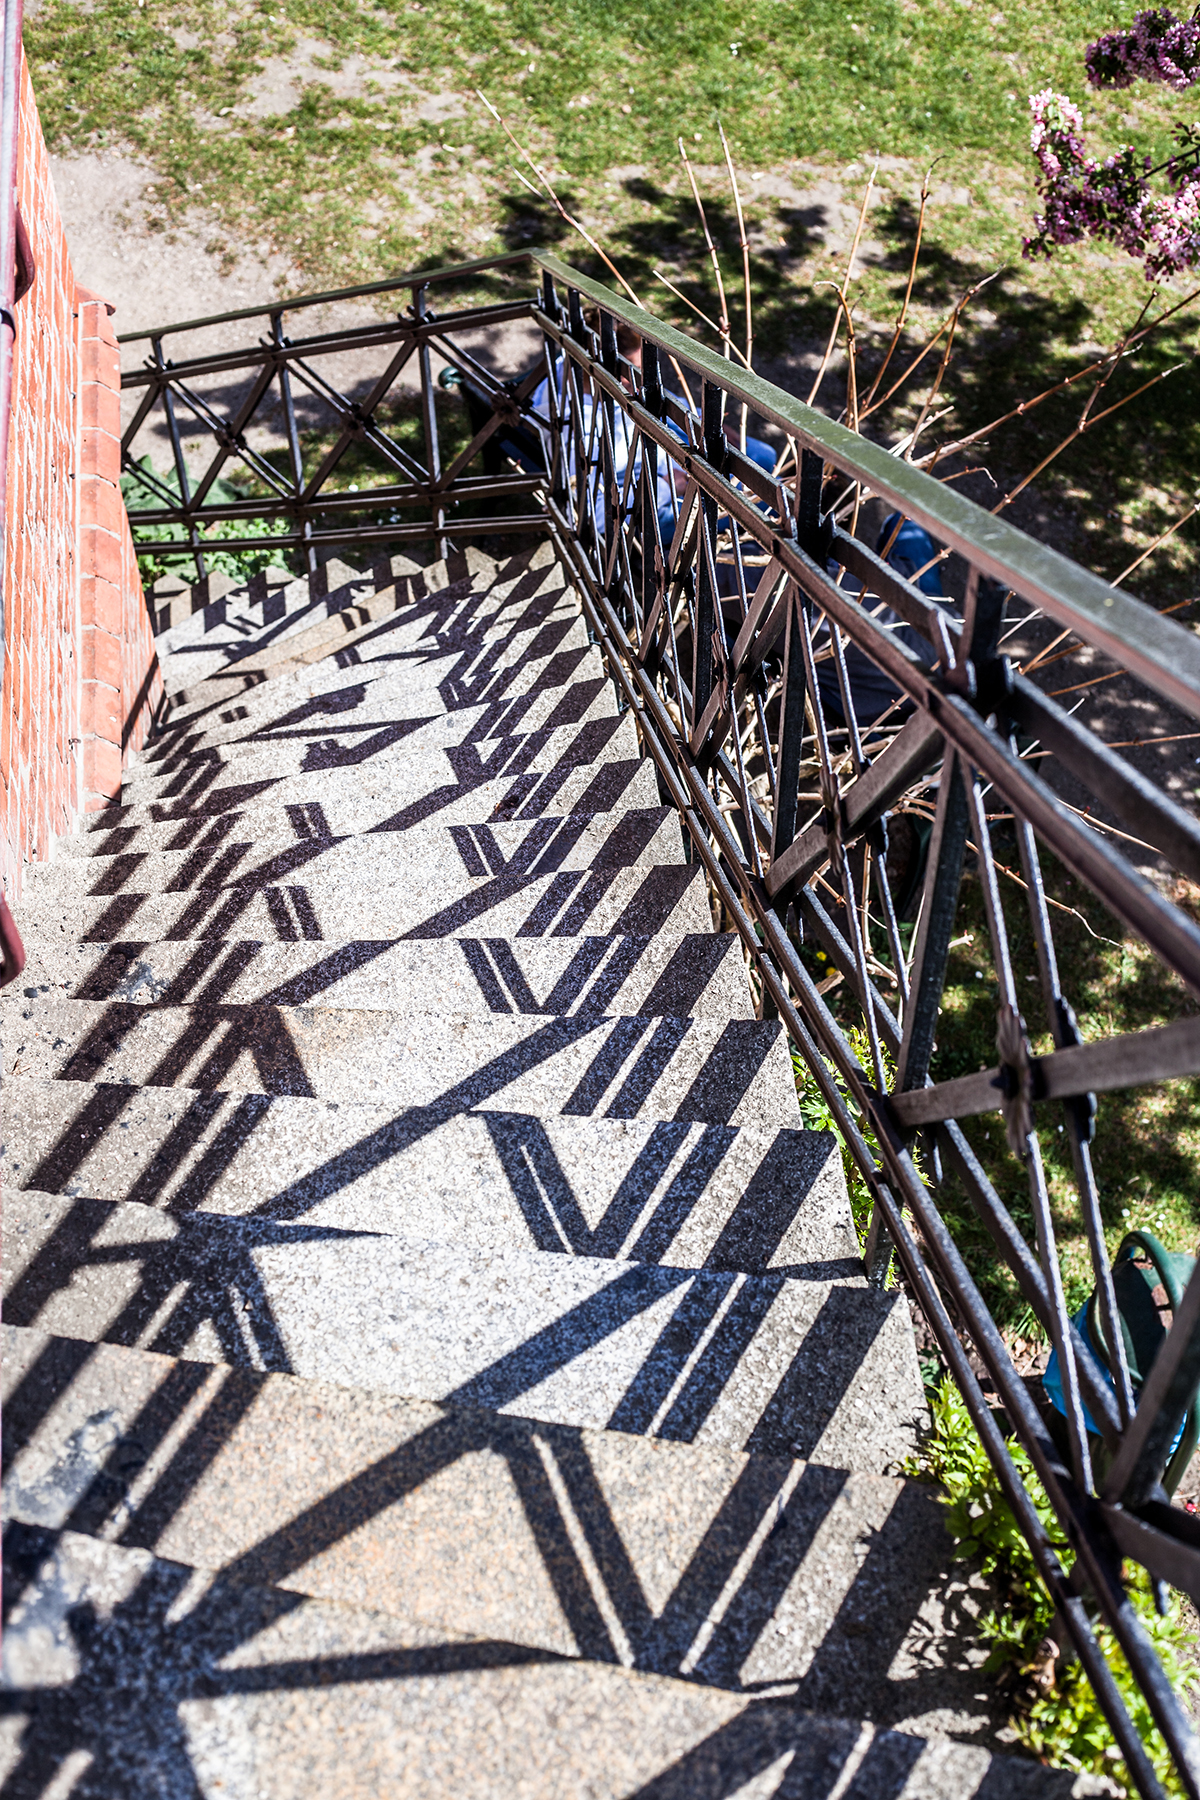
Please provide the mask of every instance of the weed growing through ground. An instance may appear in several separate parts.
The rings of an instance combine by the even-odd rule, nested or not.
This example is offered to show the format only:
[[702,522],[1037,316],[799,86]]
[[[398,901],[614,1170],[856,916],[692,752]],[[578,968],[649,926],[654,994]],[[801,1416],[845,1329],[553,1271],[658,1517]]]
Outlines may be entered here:
[[[1020,1742],[1039,1758],[1058,1767],[1129,1780],[1111,1732],[1079,1663],[1062,1656],[1054,1665],[1052,1648],[1045,1642],[1054,1622],[1053,1610],[1032,1556],[955,1384],[946,1376],[926,1390],[932,1418],[931,1433],[904,1472],[917,1478],[937,1481],[944,1489],[945,1522],[959,1557],[972,1561],[989,1582],[993,1605],[978,1619],[977,1634],[990,1651],[987,1670],[1003,1677],[1013,1696],[1013,1722]],[[1186,1699],[1199,1680],[1191,1655],[1196,1639],[1181,1616],[1181,1604],[1176,1596],[1165,1618],[1158,1615],[1145,1571],[1130,1569],[1129,1595],[1177,1693]],[[1168,1792],[1183,1792],[1146,1704],[1109,1632],[1100,1628],[1098,1639],[1135,1725]],[[1072,1557],[1026,1451],[1015,1439],[1008,1441],[1011,1457],[1063,1566],[1069,1571]]]

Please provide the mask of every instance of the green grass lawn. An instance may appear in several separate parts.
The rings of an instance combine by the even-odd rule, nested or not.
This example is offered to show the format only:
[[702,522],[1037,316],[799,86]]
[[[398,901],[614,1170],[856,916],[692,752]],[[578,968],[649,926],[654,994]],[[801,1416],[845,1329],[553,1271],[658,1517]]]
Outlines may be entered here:
[[[699,161],[714,161],[718,115],[746,172],[796,162],[839,168],[855,158],[947,159],[955,180],[981,180],[971,208],[991,213],[991,165],[1009,170],[1023,206],[1029,201],[1026,95],[1049,80],[1081,94],[1083,43],[1115,20],[1111,6],[1020,2],[1000,11],[987,0],[804,0],[756,0],[688,6],[680,0],[496,0],[262,1],[162,0],[46,0],[25,31],[45,128],[53,149],[131,145],[156,169],[165,215],[196,201],[292,258],[298,277],[320,281],[387,271],[400,259],[500,247],[520,207],[506,142],[472,94],[482,87],[567,185],[602,210],[611,171],[635,166],[657,183],[677,173],[676,136],[685,134]],[[244,113],[272,58],[299,56],[311,75],[291,106],[264,119]],[[1159,150],[1173,105],[1159,96],[1133,103],[1152,149]],[[1111,127],[1131,110],[1128,95],[1100,101]],[[1012,255],[1020,223],[1010,215],[996,248]]]
[[[829,281],[844,270],[845,243],[826,244],[805,194],[825,178],[854,205],[876,157],[881,159],[857,286],[857,322],[869,370],[904,290],[922,171],[940,158],[911,319],[914,343],[968,284],[999,270],[961,332],[946,395],[958,409],[944,429],[973,428],[1070,370],[1137,313],[1148,292],[1139,266],[1122,257],[1074,250],[1045,265],[1022,263],[1019,246],[1034,205],[1026,97],[1048,80],[1086,101],[1101,148],[1133,134],[1158,156],[1189,99],[1150,89],[1088,98],[1081,68],[1084,43],[1123,14],[1083,1],[995,6],[988,0],[755,0],[687,6],[680,0],[431,0],[347,4],[342,0],[143,0],[46,0],[25,32],[45,130],[56,152],[107,147],[132,151],[155,172],[156,223],[166,232],[188,212],[211,221],[215,249],[261,246],[284,257],[288,292],[345,284],[537,242],[554,244],[592,274],[604,271],[579,238],[514,175],[515,153],[473,92],[485,91],[654,310],[683,326],[704,331],[653,275],[661,267],[710,317],[718,306],[675,140],[687,138],[725,262],[736,332],[742,329],[736,222],[720,160],[717,119],[724,123],[745,188],[760,362],[824,342],[833,314]],[[1038,485],[1061,545],[1110,575],[1163,526],[1196,485],[1200,388],[1189,368],[1085,440]],[[1075,395],[1002,431],[986,448],[997,481],[1023,475],[1073,422]],[[1127,391],[1156,368],[1192,359],[1198,315],[1188,312],[1122,376]],[[1166,583],[1160,603],[1181,597],[1193,575],[1187,535],[1154,563]],[[897,426],[921,394],[915,386],[892,410]],[[832,378],[821,401],[837,409],[842,392]]]

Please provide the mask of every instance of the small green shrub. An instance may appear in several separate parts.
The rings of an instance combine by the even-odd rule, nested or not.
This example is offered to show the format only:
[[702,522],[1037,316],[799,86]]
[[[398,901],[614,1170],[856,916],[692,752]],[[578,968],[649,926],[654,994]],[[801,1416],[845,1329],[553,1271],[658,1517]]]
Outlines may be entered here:
[[[927,1389],[933,1428],[906,1474],[940,1483],[945,1492],[946,1524],[959,1557],[973,1560],[991,1585],[994,1605],[977,1621],[980,1638],[990,1648],[986,1669],[1001,1679],[1014,1695],[1013,1724],[1021,1744],[1046,1763],[1127,1783],[1129,1778],[1111,1732],[1080,1663],[1060,1658],[1050,1688],[1019,1679],[1047,1663],[1041,1652],[1054,1617],[1051,1601],[957,1387],[947,1376]],[[1146,1571],[1131,1567],[1128,1584],[1129,1596],[1163,1663],[1175,1692],[1185,1699],[1199,1678],[1189,1653],[1196,1642],[1176,1601],[1164,1618],[1158,1614]],[[1136,1728],[1168,1793],[1184,1792],[1148,1708],[1110,1631],[1099,1625],[1096,1635]],[[1067,1570],[1073,1559],[1028,1454],[1016,1440],[1009,1440],[1008,1450],[1051,1542]]]
[[[278,534],[276,524],[268,518],[227,520],[201,531],[201,536],[233,537],[246,540],[245,550],[205,550],[207,570],[244,578],[271,566],[291,566],[287,553],[279,549],[255,544],[255,540]],[[147,586],[166,574],[175,574],[190,582],[196,579],[196,563],[190,552],[155,553],[152,545],[171,542],[181,536],[181,526],[169,523],[158,525],[140,523],[134,530],[140,575]],[[126,508],[143,510],[163,506],[162,495],[139,475],[138,470],[152,471],[150,456],[142,457],[135,470],[127,470],[120,479]],[[210,487],[207,498],[214,503],[231,503],[248,497],[232,484],[218,477]],[[178,496],[179,482],[175,472],[163,475],[156,473],[158,481]]]

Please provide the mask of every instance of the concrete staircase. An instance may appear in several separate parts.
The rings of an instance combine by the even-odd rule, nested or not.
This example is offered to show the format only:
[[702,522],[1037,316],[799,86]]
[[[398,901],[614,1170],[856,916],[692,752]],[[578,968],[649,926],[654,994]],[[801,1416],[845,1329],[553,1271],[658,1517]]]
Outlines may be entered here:
[[755,1020],[738,942],[714,932],[707,896],[554,556],[542,545],[499,564],[471,548],[424,570],[399,558],[364,575],[332,562],[309,580],[267,576],[153,596],[168,700],[161,726],[107,812],[31,874],[20,912],[29,966],[4,999],[6,1579],[3,1792],[91,1797],[526,1797],[849,1800],[1084,1793],[1071,1777],[996,1754],[986,1685],[969,1644],[973,1591],[951,1561],[934,1493],[896,1474],[922,1423],[922,1390],[904,1298],[866,1289],[835,1142],[801,1128],[787,1044],[777,1024]]

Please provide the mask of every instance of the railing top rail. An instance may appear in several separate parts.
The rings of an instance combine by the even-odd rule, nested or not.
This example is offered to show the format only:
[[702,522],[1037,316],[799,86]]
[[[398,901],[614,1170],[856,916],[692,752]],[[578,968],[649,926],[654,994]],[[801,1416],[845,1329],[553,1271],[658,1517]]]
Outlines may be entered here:
[[312,294],[305,294],[266,304],[144,329],[119,335],[118,343],[125,345],[246,319],[263,318],[325,304],[403,289],[410,290],[464,278],[493,269],[536,259],[534,252],[524,249],[501,255],[433,269],[411,271],[370,283]]
[[753,374],[745,372],[600,283],[585,276],[550,253],[533,252],[539,266],[639,332],[682,363],[800,441],[802,446],[821,452],[980,569],[1079,634],[1190,714],[1200,718],[1200,639],[1181,624],[1085,570],[1065,556],[990,513],[951,487]]

